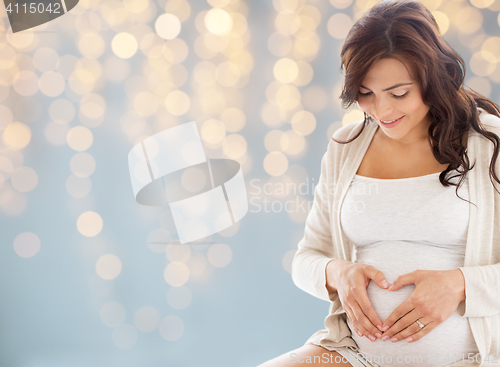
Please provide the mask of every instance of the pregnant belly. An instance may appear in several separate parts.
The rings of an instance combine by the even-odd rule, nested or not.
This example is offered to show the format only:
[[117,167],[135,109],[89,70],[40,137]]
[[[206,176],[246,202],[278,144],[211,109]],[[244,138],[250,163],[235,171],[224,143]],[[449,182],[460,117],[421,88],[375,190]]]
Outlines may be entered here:
[[[359,337],[353,330],[349,318],[348,324],[352,332],[352,337],[358,345],[358,352],[362,353],[381,366],[400,365],[426,367],[436,367],[445,366],[459,360],[468,358],[468,353],[479,353],[471,331],[467,318],[461,317],[456,310],[447,320],[439,325],[419,340],[409,343],[405,340],[396,342],[377,340],[373,343],[366,337]],[[418,269],[429,270],[450,270],[463,265],[463,256],[456,255],[439,248],[429,248],[432,246],[403,242],[379,243],[375,246],[368,246],[357,253],[357,262],[369,264],[382,271],[389,283],[393,282],[398,276]],[[367,288],[368,297],[379,318],[383,321],[402,303],[411,295],[415,288],[414,284],[408,285],[396,291],[390,291],[379,287],[371,280]]]

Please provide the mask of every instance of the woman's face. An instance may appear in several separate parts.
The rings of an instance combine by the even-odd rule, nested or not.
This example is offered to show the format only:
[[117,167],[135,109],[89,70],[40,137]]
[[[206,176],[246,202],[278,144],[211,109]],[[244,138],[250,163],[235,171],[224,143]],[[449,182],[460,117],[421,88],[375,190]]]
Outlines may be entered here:
[[[391,58],[384,58],[373,63],[364,79],[358,92],[358,103],[361,109],[373,118],[380,126],[386,136],[405,146],[421,143],[428,140],[428,128],[431,122],[428,115],[429,107],[423,103],[421,96],[421,89],[418,83],[412,79],[405,65],[397,59]],[[395,124],[388,125],[382,121],[389,122],[400,118],[404,117]]]

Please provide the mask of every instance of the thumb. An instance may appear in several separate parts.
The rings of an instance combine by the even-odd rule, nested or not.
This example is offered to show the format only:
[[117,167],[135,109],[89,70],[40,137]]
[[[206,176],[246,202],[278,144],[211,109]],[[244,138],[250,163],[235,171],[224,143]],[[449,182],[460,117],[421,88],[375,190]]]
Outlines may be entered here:
[[367,268],[368,272],[367,273],[368,277],[372,279],[380,288],[386,289],[390,286],[389,285],[382,271],[379,270],[372,266],[368,266]]
[[415,284],[416,284],[416,276],[415,272],[409,272],[411,273],[404,274],[400,276],[390,285],[388,289],[392,291],[398,290],[404,286],[404,285]]

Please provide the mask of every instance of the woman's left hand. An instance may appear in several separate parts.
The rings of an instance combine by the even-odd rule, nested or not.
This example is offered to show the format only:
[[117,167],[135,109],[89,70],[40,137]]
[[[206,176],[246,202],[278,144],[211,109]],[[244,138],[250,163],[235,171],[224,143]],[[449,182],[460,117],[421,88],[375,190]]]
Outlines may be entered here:
[[[392,312],[382,325],[382,329],[389,327],[382,335],[383,340],[399,341],[407,338],[408,342],[419,340],[428,333],[451,316],[457,309],[460,302],[465,300],[465,281],[461,270],[457,268],[452,270],[438,271],[418,270],[399,276],[389,288],[390,291],[397,291],[405,285],[415,284],[415,288],[411,295]],[[416,320],[426,325],[421,329]]]

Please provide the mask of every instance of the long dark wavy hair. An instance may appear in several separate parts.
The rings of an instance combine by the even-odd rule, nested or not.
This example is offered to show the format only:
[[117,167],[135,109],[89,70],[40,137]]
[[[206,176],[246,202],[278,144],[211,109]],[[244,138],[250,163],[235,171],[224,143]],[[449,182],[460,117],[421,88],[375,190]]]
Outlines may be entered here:
[[[358,100],[359,88],[372,63],[380,59],[391,57],[400,61],[413,71],[414,79],[420,84],[423,103],[430,107],[429,116],[432,122],[428,131],[428,136],[434,157],[441,164],[449,165],[438,177],[443,186],[455,185],[458,197],[458,189],[465,180],[467,172],[472,169],[463,142],[465,134],[472,128],[494,143],[494,152],[489,169],[490,177],[500,183],[494,169],[499,151],[500,141],[498,136],[482,127],[479,119],[480,107],[489,113],[500,117],[500,109],[498,105],[482,95],[463,85],[466,67],[464,61],[448,44],[441,35],[438,24],[428,9],[419,2],[412,0],[384,0],[372,7],[370,11],[357,21],[350,30],[341,51],[341,71],[345,76],[344,85],[340,97],[343,108],[347,109]],[[360,135],[369,121],[376,123],[365,111],[364,123],[358,134],[348,141],[342,142],[332,138],[335,142],[343,144],[350,143]],[[447,173],[456,169],[460,174],[446,179]],[[455,177],[460,177],[458,185],[448,180]]]

